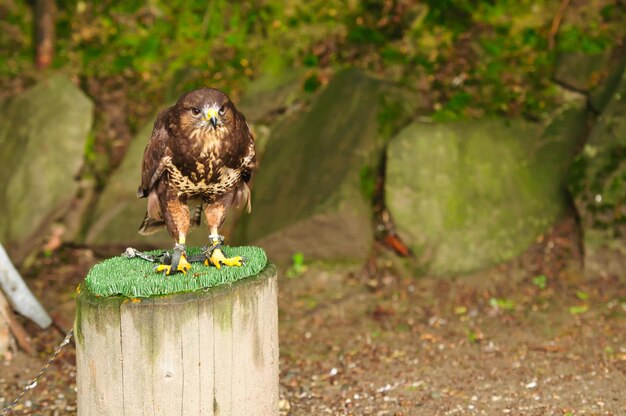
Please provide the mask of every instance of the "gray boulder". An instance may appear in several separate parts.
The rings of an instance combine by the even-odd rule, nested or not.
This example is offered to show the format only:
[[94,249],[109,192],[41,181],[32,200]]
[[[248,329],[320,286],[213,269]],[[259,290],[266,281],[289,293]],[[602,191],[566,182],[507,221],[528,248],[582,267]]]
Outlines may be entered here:
[[294,102],[302,98],[304,94],[303,88],[304,70],[293,67],[280,48],[265,44],[264,49],[264,59],[256,64],[261,75],[247,84],[244,88],[243,94],[236,107],[245,115],[248,122],[256,124],[262,123],[267,124],[273,123],[279,114],[290,111],[293,107]]
[[2,104],[0,111],[0,188],[0,215],[4,220],[0,222],[0,239],[16,262],[21,262],[32,249],[40,244],[47,235],[49,225],[66,214],[80,186],[77,176],[82,165],[85,145],[93,120],[93,104],[85,94],[63,76],[52,76],[25,92],[13,97]]
[[[603,111],[611,100],[621,81],[622,75],[626,69],[626,50],[620,48],[617,52],[613,54],[609,62],[602,72],[605,76],[599,84],[598,87],[593,89],[590,93],[589,100],[592,107],[595,111],[599,113]],[[626,42],[626,38],[622,42]]]
[[248,122],[257,123],[261,123],[269,121],[278,113],[283,111],[297,99],[302,93],[301,80],[302,72],[293,70],[288,72],[286,71],[276,74],[269,72],[254,80],[246,87],[246,91],[237,107],[246,117]]
[[273,261],[284,262],[297,252],[302,252],[307,259],[353,261],[362,261],[368,253],[373,237],[371,222],[371,205],[367,192],[371,175],[379,161],[383,142],[379,132],[380,126],[378,118],[381,110],[382,84],[355,69],[349,69],[338,73],[311,106],[310,111],[285,120],[273,130],[267,146],[262,164],[257,172],[253,190],[252,214],[243,218],[237,233],[239,241],[251,242],[265,248]]
[[386,203],[400,235],[413,251],[419,269],[437,275],[456,275],[482,269],[513,258],[524,251],[538,235],[549,227],[566,206],[565,184],[575,147],[584,132],[585,113],[579,106],[565,109],[544,129],[540,125],[521,120],[492,119],[438,124],[415,123],[406,128],[391,141],[388,151],[385,190]]
[[597,86],[603,72],[606,68],[610,59],[610,51],[595,53],[588,53],[581,51],[569,51],[559,53],[556,64],[554,78],[557,82],[570,88],[582,92],[588,92]]
[[623,71],[619,85],[614,91],[606,107],[594,125],[587,143],[575,164],[570,185],[584,230],[585,256],[585,263],[587,271],[592,274],[606,272],[622,276],[626,270],[626,71]]
[[591,107],[597,112],[603,111],[619,83],[620,78],[626,66],[626,54],[622,48],[616,47],[612,50],[605,50],[592,53],[580,50],[563,51],[558,54],[555,69],[554,80],[563,86],[588,96]]

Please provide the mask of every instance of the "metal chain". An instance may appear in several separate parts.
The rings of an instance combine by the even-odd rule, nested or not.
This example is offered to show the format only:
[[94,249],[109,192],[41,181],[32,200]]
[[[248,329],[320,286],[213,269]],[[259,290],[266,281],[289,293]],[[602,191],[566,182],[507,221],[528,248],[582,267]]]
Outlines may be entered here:
[[8,406],[4,408],[0,414],[0,416],[4,416],[8,415],[11,411],[23,397],[27,392],[37,387],[39,379],[43,376],[58,356],[64,347],[69,344],[70,340],[74,332],[71,328],[67,333],[64,339],[56,349],[50,357],[47,362],[42,368],[36,376],[32,379],[30,383],[25,386],[21,392]]
[[[125,257],[129,259],[136,258],[140,258],[149,262],[165,264],[171,264],[172,255],[169,251],[164,251],[159,255],[154,255],[143,252],[129,246],[121,256]],[[209,247],[203,247],[200,255],[187,256],[187,261],[191,263],[198,262],[202,262],[217,248],[221,247],[221,241],[217,245]],[[223,236],[219,236],[221,239],[223,242]]]

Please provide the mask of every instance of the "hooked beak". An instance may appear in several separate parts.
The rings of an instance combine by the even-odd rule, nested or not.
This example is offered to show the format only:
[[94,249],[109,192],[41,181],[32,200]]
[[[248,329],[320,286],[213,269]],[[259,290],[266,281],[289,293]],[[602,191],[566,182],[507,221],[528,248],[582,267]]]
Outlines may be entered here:
[[219,120],[218,117],[218,109],[213,108],[209,108],[205,116],[205,121],[206,121],[210,122],[213,127],[216,128]]

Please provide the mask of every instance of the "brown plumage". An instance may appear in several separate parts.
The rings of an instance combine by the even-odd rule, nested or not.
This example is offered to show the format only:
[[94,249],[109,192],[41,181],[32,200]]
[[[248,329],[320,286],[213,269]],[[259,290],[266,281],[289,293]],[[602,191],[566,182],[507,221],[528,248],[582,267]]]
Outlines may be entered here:
[[219,249],[220,239],[216,237],[228,211],[232,204],[246,203],[249,211],[250,207],[250,192],[247,184],[255,167],[255,156],[254,139],[243,116],[225,94],[217,89],[203,88],[184,94],[175,105],[160,112],[155,122],[152,134],[144,153],[141,182],[138,192],[139,197],[148,199],[147,213],[139,230],[140,234],[149,235],[165,226],[178,248],[182,265],[174,264],[176,253],[171,269],[161,267],[169,273],[179,270],[186,272],[189,266],[185,259],[184,246],[190,223],[199,224],[200,215],[197,209],[191,216],[188,205],[191,200],[198,200],[204,209],[210,236],[209,262],[219,267],[223,264],[230,265],[239,265],[241,260],[226,259]]

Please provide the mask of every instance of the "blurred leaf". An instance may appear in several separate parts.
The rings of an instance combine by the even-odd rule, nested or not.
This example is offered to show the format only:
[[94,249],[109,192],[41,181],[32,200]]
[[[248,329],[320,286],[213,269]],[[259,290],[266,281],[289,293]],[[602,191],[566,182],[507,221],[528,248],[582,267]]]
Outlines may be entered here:
[[537,276],[532,279],[532,283],[541,290],[545,289],[546,287],[547,281],[547,277],[544,275],[541,275]]
[[516,305],[514,301],[509,299],[501,298],[491,298],[489,302],[492,307],[503,310],[510,311],[514,310]]
[[573,306],[569,308],[569,313],[573,315],[583,314],[584,313],[588,311],[589,306],[585,304],[583,305]]
[[579,291],[576,292],[576,297],[581,300],[586,300],[589,298],[589,294],[587,292],[579,290]]
[[457,315],[463,315],[467,313],[467,307],[465,306],[455,306],[454,309],[454,313]]

